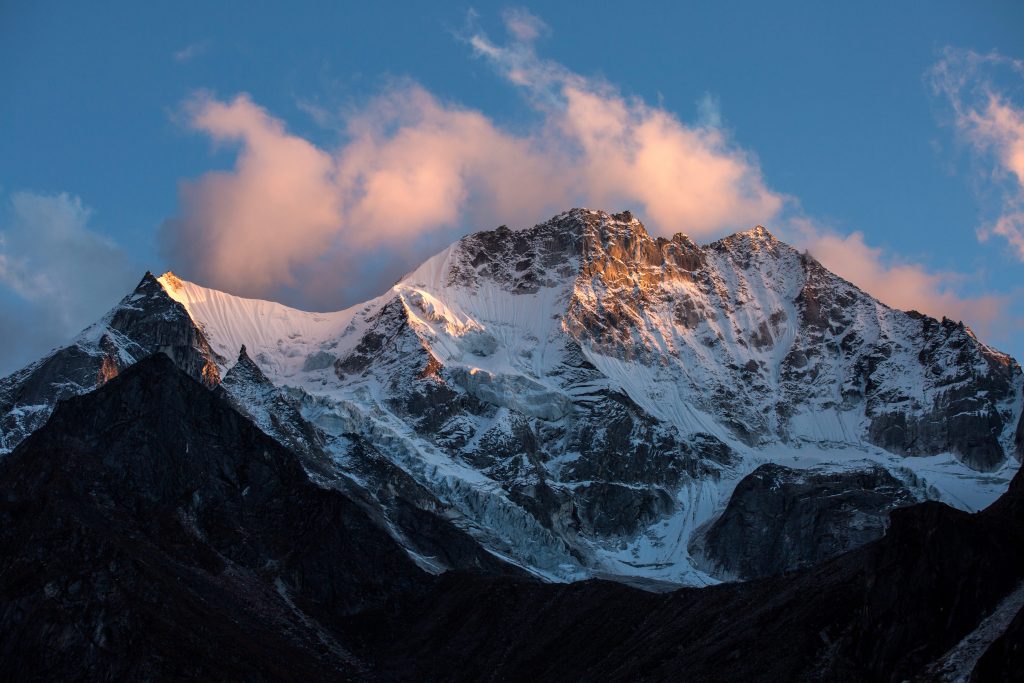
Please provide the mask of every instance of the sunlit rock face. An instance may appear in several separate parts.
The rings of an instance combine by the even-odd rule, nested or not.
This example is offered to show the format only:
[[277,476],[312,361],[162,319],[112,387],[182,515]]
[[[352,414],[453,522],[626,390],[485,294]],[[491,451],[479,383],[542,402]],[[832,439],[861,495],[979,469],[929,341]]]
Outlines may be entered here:
[[[691,558],[691,539],[722,515],[738,482],[764,462],[827,473],[881,469],[914,499],[937,497],[973,510],[999,495],[1018,464],[1022,378],[1017,362],[981,343],[963,324],[890,309],[759,227],[701,246],[684,235],[654,239],[634,216],[576,208],[526,230],[502,228],[469,235],[423,264],[380,297],[343,311],[311,314],[270,302],[242,299],[166,275],[139,285],[143,311],[128,299],[102,329],[118,348],[169,350],[181,368],[210,384],[224,376],[222,388],[238,408],[298,455],[320,484],[362,490],[366,502],[384,516],[398,516],[396,504],[442,516],[481,547],[549,579],[566,580],[601,574],[700,584],[719,580]],[[795,557],[817,559],[877,536],[899,495],[863,498],[864,514],[874,521],[855,534],[837,514],[835,532],[849,542],[801,545]],[[111,372],[102,365],[102,336],[90,332],[96,359],[70,393],[88,390]],[[33,429],[23,402],[4,409],[7,421],[20,426],[3,434],[11,445]],[[86,348],[76,343],[53,376],[74,376]],[[147,309],[168,311],[181,329],[149,326]],[[746,494],[757,508],[772,509],[774,488]],[[6,397],[38,368],[5,379]],[[774,571],[784,565],[747,569],[738,556],[739,573]],[[412,528],[394,524],[395,538],[411,539]],[[133,351],[111,367],[116,370],[140,357]],[[892,484],[880,475],[864,491]],[[841,476],[835,486],[855,485]]]

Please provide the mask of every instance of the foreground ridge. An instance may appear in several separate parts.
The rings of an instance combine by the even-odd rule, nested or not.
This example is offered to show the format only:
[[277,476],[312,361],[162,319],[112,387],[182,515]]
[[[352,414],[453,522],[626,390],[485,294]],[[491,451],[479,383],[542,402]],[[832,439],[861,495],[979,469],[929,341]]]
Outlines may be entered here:
[[947,654],[985,629],[994,629],[959,672],[984,680],[1009,680],[1021,665],[1021,611],[994,627],[988,615],[1011,612],[1024,575],[1024,475],[1018,473],[1006,493],[986,510],[972,515],[932,501],[895,510],[886,536],[817,566],[755,581],[657,594],[602,580],[550,585],[529,576],[457,571],[435,576],[420,569],[388,531],[354,499],[312,483],[293,454],[231,407],[225,392],[210,392],[161,354],[142,360],[94,392],[62,402],[51,419],[0,462],[0,630],[3,679],[116,679],[373,680],[674,680],[908,680],[946,673]]

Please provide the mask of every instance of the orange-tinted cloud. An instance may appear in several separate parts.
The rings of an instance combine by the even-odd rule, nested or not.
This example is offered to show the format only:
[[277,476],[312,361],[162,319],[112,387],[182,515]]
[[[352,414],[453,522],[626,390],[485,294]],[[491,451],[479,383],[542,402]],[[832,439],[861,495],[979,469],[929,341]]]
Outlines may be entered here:
[[288,133],[283,125],[243,94],[225,103],[200,94],[187,106],[191,126],[210,135],[214,141],[240,143],[240,151],[233,171],[208,173],[195,181],[183,181],[180,187],[180,216],[165,223],[163,237],[171,242],[175,254],[189,263],[199,275],[230,291],[265,294],[282,284],[293,284],[293,268],[314,258],[334,236],[342,219],[342,205],[334,184],[334,158],[302,138]]
[[[1019,87],[1024,78],[1024,61],[1012,59],[995,53],[981,54],[970,51],[947,48],[931,73],[934,90],[945,97],[952,109],[954,125],[961,136],[970,146],[984,166],[985,179],[997,185],[1001,191],[1001,204],[997,217],[980,228],[977,234],[984,240],[994,235],[1006,238],[1020,260],[1024,260],[1024,108],[1010,100],[1007,87],[1000,87],[1007,77]],[[997,82],[996,75],[1004,75],[1004,79]]]
[[357,245],[390,242],[471,219],[486,225],[495,221],[518,224],[536,219],[564,204],[568,187],[562,167],[533,136],[517,136],[499,128],[482,113],[442,103],[419,86],[407,86],[382,97],[348,123],[349,143],[337,152],[337,188],[343,197],[348,223],[356,228],[350,233]]
[[1010,303],[1010,297],[997,295],[963,296],[957,290],[968,278],[961,273],[931,270],[920,264],[895,260],[881,249],[867,244],[861,232],[842,234],[818,227],[806,220],[793,220],[796,241],[827,268],[888,305],[903,310],[915,310],[939,318],[944,316],[965,322],[984,335],[996,333],[998,328],[1007,321],[1006,311]]
[[[194,276],[214,286],[250,296],[268,296],[281,286],[303,288],[295,275],[318,260],[324,252],[342,245],[350,253],[382,245],[395,247],[422,234],[471,220],[484,225],[499,222],[523,223],[561,209],[567,193],[562,169],[541,149],[536,138],[515,136],[500,129],[481,113],[443,104],[422,88],[410,84],[378,98],[347,121],[347,143],[331,152],[287,131],[284,124],[242,94],[227,102],[199,94],[185,106],[189,124],[218,142],[240,145],[234,170],[213,172],[180,184],[179,215],[164,224],[161,237],[176,261],[187,263]],[[333,269],[338,286],[345,284],[349,274],[344,267]]]
[[1007,183],[1011,187],[1004,196],[1004,204],[1000,215],[991,226],[981,229],[980,236],[984,239],[995,234],[1006,239],[1015,250],[1019,259],[1024,261],[1024,109],[1015,107],[1000,96],[992,93],[983,111],[971,111],[965,124],[970,135],[979,147],[992,149],[1000,165],[998,170],[1007,175]]
[[[487,55],[510,80],[526,87],[541,116],[535,126],[524,131],[508,131],[480,112],[442,102],[416,84],[399,85],[343,119],[345,143],[328,151],[288,131],[284,124],[243,94],[225,102],[200,93],[184,107],[189,125],[219,143],[239,145],[235,168],[225,172],[212,172],[181,184],[178,215],[164,224],[161,237],[175,262],[188,264],[190,274],[212,285],[250,296],[271,296],[280,286],[303,288],[299,276],[328,250],[342,245],[349,251],[407,244],[412,239],[446,229],[529,224],[575,205],[636,209],[646,217],[656,232],[706,236],[770,220],[782,209],[784,198],[766,187],[754,157],[731,144],[723,131],[710,125],[688,126],[667,111],[624,97],[606,84],[581,77],[535,57],[531,42],[546,30],[543,23],[521,10],[504,14],[513,43],[500,48],[475,35],[472,42],[479,54]],[[340,289],[352,275],[348,268],[332,269]],[[554,101],[541,102],[543,88],[552,88]]]
[[[625,96],[602,80],[585,78],[536,55],[533,43],[547,31],[544,24],[521,9],[504,14],[511,42],[500,46],[478,31],[465,38],[477,54],[522,91],[539,116],[532,127],[510,131],[480,112],[442,101],[414,83],[399,84],[362,107],[337,119],[317,107],[319,120],[340,121],[344,141],[337,149],[324,149],[288,131],[283,123],[242,94],[227,102],[199,94],[185,106],[189,124],[220,144],[235,144],[239,149],[234,168],[181,183],[179,215],[165,223],[161,234],[176,263],[185,263],[188,276],[241,295],[277,297],[283,287],[300,293],[296,304],[313,301],[340,306],[344,289],[368,281],[390,283],[427,254],[410,252],[439,246],[428,239],[504,223],[522,227],[574,205],[636,210],[656,233],[712,237],[758,223],[793,222],[800,242],[831,269],[892,306],[960,318],[983,330],[995,324],[1005,300],[995,296],[965,297],[956,294],[966,277],[892,259],[866,243],[861,233],[841,235],[793,217],[797,204],[766,185],[755,156],[733,144],[722,127],[712,98],[706,96],[700,123],[686,124],[668,111]],[[990,107],[974,126],[989,139],[1014,140],[1005,133],[1020,121],[1013,112]],[[1016,240],[1017,221],[1010,212],[1004,224],[994,224],[992,231]],[[1019,171],[1020,148],[1005,143],[1007,167]]]
[[668,111],[625,96],[604,81],[577,75],[559,64],[538,58],[532,46],[533,35],[510,26],[511,43],[498,46],[478,31],[467,39],[477,54],[492,64],[506,79],[524,89],[533,105],[544,115],[544,135],[554,142],[558,160],[568,171],[574,196],[587,205],[607,207],[631,206],[645,216],[654,232],[669,234],[681,231],[700,238],[770,220],[782,210],[786,198],[765,185],[757,161],[750,153],[731,144],[722,128],[709,121],[689,126]]

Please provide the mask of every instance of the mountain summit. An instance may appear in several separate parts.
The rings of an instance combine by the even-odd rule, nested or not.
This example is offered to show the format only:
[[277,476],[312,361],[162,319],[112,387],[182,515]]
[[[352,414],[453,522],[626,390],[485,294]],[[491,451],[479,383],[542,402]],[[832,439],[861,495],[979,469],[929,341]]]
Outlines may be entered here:
[[[1021,366],[984,344],[963,324],[891,309],[759,227],[701,246],[684,235],[654,239],[632,214],[573,209],[527,230],[499,229],[471,234],[430,259],[378,298],[336,313],[312,313],[219,292],[167,275],[146,278],[120,305],[72,344],[0,382],[1,445],[8,450],[41,424],[60,398],[92,388],[152,351],[169,349],[179,368],[210,386],[230,376],[237,361],[248,364],[221,387],[262,429],[302,454],[307,470],[324,486],[344,477],[387,517],[399,508],[385,481],[393,475],[405,482],[402,505],[444,516],[489,552],[549,579],[566,580],[595,575],[700,584],[757,571],[757,565],[733,552],[743,521],[726,510],[734,489],[749,497],[743,509],[769,509],[764,496],[793,495],[771,533],[811,524],[789,561],[799,567],[882,534],[890,507],[933,496],[974,511],[995,499],[1017,469],[1024,442]],[[736,484],[767,462],[775,465],[741,488]],[[813,501],[817,481],[839,496]],[[410,539],[414,526],[395,525],[395,538]],[[361,479],[370,450],[375,476]],[[843,530],[870,527],[868,536]]]

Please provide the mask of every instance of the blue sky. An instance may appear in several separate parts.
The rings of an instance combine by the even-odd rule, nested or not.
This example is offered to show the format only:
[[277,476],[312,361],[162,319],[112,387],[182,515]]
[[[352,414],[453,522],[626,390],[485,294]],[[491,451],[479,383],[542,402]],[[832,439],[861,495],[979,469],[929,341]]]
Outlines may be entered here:
[[[339,308],[374,295],[416,263],[463,233],[504,223],[521,226],[583,201],[609,209],[630,208],[659,233],[686,232],[703,241],[760,223],[821,258],[830,267],[892,304],[965,319],[986,340],[1022,358],[1024,255],[1021,180],[1013,151],[1024,144],[1023,111],[1024,5],[1013,2],[760,3],[756,2],[511,5],[486,3],[181,3],[23,3],[0,5],[0,281],[0,325],[11,330],[0,342],[0,373],[37,357],[103,313],[146,270],[172,270],[205,284],[310,308]],[[401,186],[412,199],[399,206],[352,194],[380,182],[383,189],[411,168],[431,181]],[[302,204],[275,204],[267,187],[279,187]],[[671,159],[641,163],[629,155],[638,147]],[[693,201],[666,202],[675,182]]]

